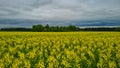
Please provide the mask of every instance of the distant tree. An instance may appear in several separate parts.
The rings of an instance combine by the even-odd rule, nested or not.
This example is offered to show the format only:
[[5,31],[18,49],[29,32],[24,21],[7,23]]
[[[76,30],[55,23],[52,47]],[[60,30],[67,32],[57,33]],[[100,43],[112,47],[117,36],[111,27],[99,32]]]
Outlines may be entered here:
[[32,29],[33,31],[37,31],[41,32],[45,29],[44,28],[41,24],[37,25],[33,25]]
[[55,32],[55,26],[51,26],[50,29],[51,32]]
[[31,28],[1,28],[0,30],[3,31],[31,31]]
[[116,27],[118,28],[115,28],[115,31],[120,31],[120,27]]
[[49,30],[50,28],[48,24],[46,24],[45,28],[44,26],[44,31],[48,31],[47,32],[51,30]]
[[69,31],[77,31],[79,29],[77,27],[73,25],[69,25],[68,28]]
[[[33,25],[32,29],[33,31],[37,31],[42,32],[42,31],[49,32],[63,32],[67,31],[65,32],[72,31],[120,31],[120,27],[118,28],[101,28],[103,27],[99,28],[87,28],[81,29],[73,25],[65,26],[50,26],[47,24],[44,26],[40,24],[36,25]],[[13,30],[17,30],[19,29],[15,29]]]
[[60,31],[59,26],[56,26],[56,32],[59,32]]

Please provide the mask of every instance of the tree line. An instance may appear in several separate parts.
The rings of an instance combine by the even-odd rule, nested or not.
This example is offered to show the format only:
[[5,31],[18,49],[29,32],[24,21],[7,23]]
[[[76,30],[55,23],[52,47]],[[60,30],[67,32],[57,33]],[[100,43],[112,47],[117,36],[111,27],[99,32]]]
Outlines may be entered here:
[[44,26],[40,24],[36,25],[33,25],[32,28],[1,28],[0,31],[27,31],[40,32],[64,32],[77,31],[120,31],[120,27],[114,27],[112,28],[104,27],[96,28],[98,27],[94,28],[80,28],[76,26],[72,25],[66,26],[50,26],[47,24]]
[[63,32],[70,31],[77,31],[81,30],[77,27],[73,25],[65,26],[49,26],[48,24],[44,26],[40,24],[39,25],[35,25],[32,27],[32,31],[46,32],[61,32],[65,31]]

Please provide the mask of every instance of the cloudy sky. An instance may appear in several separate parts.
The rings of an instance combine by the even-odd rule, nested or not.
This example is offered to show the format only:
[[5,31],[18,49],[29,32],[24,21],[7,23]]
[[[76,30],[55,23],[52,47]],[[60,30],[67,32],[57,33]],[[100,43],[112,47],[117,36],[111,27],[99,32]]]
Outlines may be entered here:
[[[14,21],[14,25],[13,22],[13,20],[31,20],[38,21],[38,20],[42,22],[42,24],[46,24],[45,23],[54,25],[55,24],[60,24],[64,25],[64,24],[87,25],[92,25],[90,26],[97,24],[97,26],[101,25],[102,27],[102,24],[106,24],[110,26],[114,25],[115,26],[119,26],[120,24],[120,0],[0,0],[0,21],[2,20],[0,23],[0,27],[11,26],[25,26],[30,25],[29,26],[33,25],[33,21],[32,24],[27,22],[28,23],[24,22],[25,23],[19,22],[19,23]],[[3,20],[7,20],[8,19],[12,19],[12,23],[11,21],[3,23],[4,22]]]

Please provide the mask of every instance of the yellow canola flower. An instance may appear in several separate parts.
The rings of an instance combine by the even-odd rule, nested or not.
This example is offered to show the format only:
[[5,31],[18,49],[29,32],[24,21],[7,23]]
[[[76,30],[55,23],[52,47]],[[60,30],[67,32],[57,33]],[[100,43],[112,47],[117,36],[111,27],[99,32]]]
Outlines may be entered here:
[[0,68],[23,68],[21,67],[30,68],[71,68],[69,67],[78,68],[119,68],[120,66],[120,32],[0,32]]

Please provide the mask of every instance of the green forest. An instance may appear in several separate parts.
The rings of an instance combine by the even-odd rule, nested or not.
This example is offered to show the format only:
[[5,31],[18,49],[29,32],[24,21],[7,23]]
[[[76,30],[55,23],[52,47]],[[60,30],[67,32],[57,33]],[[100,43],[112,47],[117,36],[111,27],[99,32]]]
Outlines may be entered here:
[[120,31],[120,27],[113,27],[111,28],[107,27],[103,27],[89,28],[81,28],[73,25],[63,26],[49,26],[49,24],[47,24],[44,26],[41,24],[36,24],[38,25],[33,25],[32,28],[1,28],[0,31],[26,31],[39,32],[65,32],[78,31]]

